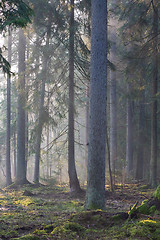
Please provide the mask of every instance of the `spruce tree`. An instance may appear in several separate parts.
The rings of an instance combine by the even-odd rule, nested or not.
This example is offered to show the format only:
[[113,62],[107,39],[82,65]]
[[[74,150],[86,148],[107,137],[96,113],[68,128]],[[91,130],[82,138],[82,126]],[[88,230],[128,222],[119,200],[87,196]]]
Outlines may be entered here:
[[92,24],[91,31],[91,69],[90,92],[90,112],[89,133],[88,168],[87,190],[86,201],[86,209],[105,209],[105,167],[106,133],[106,109],[107,87],[107,0],[92,0],[91,3],[91,20]]

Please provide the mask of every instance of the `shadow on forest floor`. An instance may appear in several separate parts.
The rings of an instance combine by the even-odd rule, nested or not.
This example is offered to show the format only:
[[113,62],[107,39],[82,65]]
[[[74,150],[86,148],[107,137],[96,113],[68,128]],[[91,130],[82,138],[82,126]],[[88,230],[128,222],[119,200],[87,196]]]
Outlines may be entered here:
[[136,184],[129,184],[122,187],[117,185],[115,192],[106,191],[106,211],[84,211],[85,191],[76,196],[69,193],[68,187],[53,185],[39,185],[37,186],[27,185],[23,187],[7,188],[0,190],[0,239],[24,239],[28,240],[73,239],[84,239],[88,240],[101,239],[135,239],[160,239],[160,216],[156,215],[157,219],[152,219],[147,216],[144,216],[139,219],[127,219],[129,209],[138,201],[140,205],[142,201],[151,197],[153,190],[144,185]]

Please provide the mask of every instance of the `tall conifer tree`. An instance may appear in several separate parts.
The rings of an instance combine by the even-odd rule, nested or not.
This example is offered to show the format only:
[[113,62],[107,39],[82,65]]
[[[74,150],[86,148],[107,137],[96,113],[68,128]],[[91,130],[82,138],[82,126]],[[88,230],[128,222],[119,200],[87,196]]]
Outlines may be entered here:
[[49,43],[51,32],[51,20],[49,16],[48,22],[46,38],[46,48],[44,54],[43,65],[42,74],[41,89],[40,96],[39,109],[38,122],[36,130],[36,135],[35,154],[35,161],[34,178],[34,182],[37,183],[39,182],[40,170],[40,155],[41,145],[42,133],[44,122],[44,107],[45,93],[45,89],[47,78],[47,74],[48,60],[49,58],[48,53]]
[[[7,76],[7,125],[6,148],[6,184],[7,186],[11,184],[12,183],[11,176],[11,169],[10,152],[10,136],[11,130],[10,132],[11,118],[11,77],[9,73]],[[11,66],[11,62],[12,46],[12,33],[10,28],[9,27],[8,34],[8,61]]]
[[26,176],[25,147],[25,58],[26,44],[26,40],[23,29],[19,29],[19,37],[18,56],[18,77],[19,75],[18,84],[18,110],[17,129],[17,158],[16,177],[16,182],[22,184],[26,183]]
[[75,148],[74,143],[75,139],[74,134],[74,34],[75,30],[74,19],[74,0],[71,0],[70,3],[70,15],[69,34],[69,106],[68,125],[68,169],[70,188],[71,192],[77,192],[81,191],[80,185],[79,182],[77,175],[75,163]]
[[106,140],[106,109],[107,87],[107,0],[92,0],[91,3],[91,42],[91,69],[90,92],[90,112],[89,133],[88,166],[87,192],[86,199],[86,208],[91,209],[105,209],[105,162]]
[[[116,69],[114,70],[111,69],[110,72],[110,152],[111,168],[113,173],[115,173],[115,168],[117,157],[117,103],[116,84]],[[116,32],[116,22],[115,17],[112,12],[113,12],[114,4],[115,4],[115,0],[111,0],[111,6],[110,10],[112,14],[111,13],[110,26],[110,39],[111,43],[110,56],[110,60],[115,66],[116,64],[116,60],[117,50],[116,43],[117,39]]]
[[152,87],[152,104],[151,123],[151,151],[150,170],[150,183],[152,186],[156,186],[157,182],[157,97],[156,95],[158,91],[158,22],[159,18],[158,11],[158,4],[156,0],[154,0],[153,2],[152,0],[153,12],[153,39],[154,39],[152,44],[153,46],[153,68]]

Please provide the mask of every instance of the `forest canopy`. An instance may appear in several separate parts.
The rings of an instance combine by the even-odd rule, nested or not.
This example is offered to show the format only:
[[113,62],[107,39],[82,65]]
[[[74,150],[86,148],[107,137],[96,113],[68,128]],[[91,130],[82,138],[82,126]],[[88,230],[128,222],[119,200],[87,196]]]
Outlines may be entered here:
[[2,0],[0,3],[0,31],[1,31],[5,30],[7,26],[22,27],[26,26],[30,21],[31,24],[31,17],[33,13],[32,9],[23,1],[21,0]]
[[[31,23],[31,17],[33,16],[33,12],[32,10],[24,1],[20,0],[2,0],[0,3],[0,32],[7,31],[8,28],[6,27],[26,27],[28,23]],[[0,68],[2,68],[4,73],[10,73],[10,65],[3,56],[2,54],[2,50],[0,47]]]

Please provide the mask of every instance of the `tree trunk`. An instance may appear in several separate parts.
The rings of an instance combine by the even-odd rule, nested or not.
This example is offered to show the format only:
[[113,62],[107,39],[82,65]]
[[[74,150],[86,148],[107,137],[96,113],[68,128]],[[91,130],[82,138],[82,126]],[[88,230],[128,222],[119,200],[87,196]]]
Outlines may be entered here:
[[[9,74],[8,73],[7,80],[7,124],[6,141],[6,186],[10,185],[12,183],[11,174],[11,170],[10,153],[10,132],[11,114],[11,78]],[[9,28],[8,35],[8,62],[11,64],[12,44],[12,33],[10,29]]]
[[70,191],[73,192],[77,192],[81,191],[80,185],[79,182],[77,175],[75,163],[75,156],[74,137],[74,0],[71,0],[70,3],[71,8],[70,12],[70,16],[69,39],[69,107],[68,126],[68,171],[69,177]]
[[18,90],[18,110],[17,129],[17,158],[16,177],[16,182],[22,184],[26,182],[26,171],[25,152],[25,56],[26,44],[26,40],[24,35],[24,31],[21,29],[19,29],[19,42],[18,57],[19,55],[18,66],[19,79]]
[[[138,151],[137,156],[136,173],[136,179],[139,180],[143,179],[144,165],[144,140],[145,122],[145,106],[144,104],[145,92],[143,89],[140,94],[139,109],[139,122],[138,139]],[[141,87],[142,85],[144,83],[141,83]]]
[[86,169],[87,171],[88,159],[88,150],[89,136],[88,138],[89,130],[89,83],[88,81],[86,88],[86,99],[87,97],[86,106],[86,117],[85,115],[86,119],[85,117],[86,123],[86,131],[85,129],[86,136],[84,137],[86,137],[85,141],[86,140],[85,157],[85,163]]
[[107,132],[107,142],[108,156],[108,167],[109,171],[110,185],[112,193],[114,190],[113,180],[112,175],[111,165],[110,156],[110,148],[108,134]]
[[158,44],[158,9],[156,1],[153,1],[153,34],[154,38],[153,43],[153,69],[152,88],[152,106],[151,125],[151,151],[150,170],[150,183],[152,187],[156,186],[157,182],[157,100],[156,96],[158,88]]
[[[16,180],[16,165],[17,153],[16,144],[17,146],[17,142],[16,131],[17,133],[16,128],[16,119],[15,121],[13,131],[13,147],[14,151],[13,149],[14,153],[13,156],[14,154],[13,160],[14,164],[13,175]],[[15,114],[15,120],[16,118],[16,112]]]
[[44,106],[45,88],[46,77],[47,65],[47,58],[46,55],[44,59],[43,74],[44,72],[41,87],[41,92],[40,101],[39,110],[38,123],[36,127],[36,137],[35,154],[35,162],[34,177],[34,181],[35,183],[39,183],[40,169],[40,155],[41,143],[41,139],[43,127],[44,121],[43,117],[44,113]]
[[[26,137],[25,142],[25,153],[26,169],[26,173],[27,171],[27,166],[29,154],[29,119],[28,112],[26,112],[25,116],[26,120],[25,121],[26,126],[25,139]],[[27,62],[29,62],[30,54],[30,41],[29,43],[30,35],[28,30],[27,39],[27,45],[26,58]],[[29,88],[28,84],[28,80],[30,76],[29,74],[28,79],[26,79],[26,102],[28,102],[28,95],[29,89],[27,88]]]
[[127,108],[127,126],[126,147],[126,168],[127,176],[129,177],[131,174],[132,169],[133,171],[133,102],[131,98],[131,86],[132,85],[128,84],[128,91]]
[[[47,51],[44,54],[44,59],[42,72],[42,76],[41,91],[40,97],[39,110],[38,123],[36,127],[36,136],[35,153],[35,162],[34,177],[34,181],[35,183],[39,183],[40,169],[40,157],[41,143],[41,139],[43,127],[44,121],[44,107],[45,89],[47,74],[48,57],[49,58]],[[50,23],[50,18],[49,21],[47,34],[46,43],[46,48],[47,50],[49,46],[50,32],[51,28]]]
[[87,185],[86,206],[87,209],[105,209],[105,165],[106,143],[106,135],[107,131],[106,122],[106,109],[107,87],[107,1],[101,0],[91,0],[92,5],[91,9],[92,13],[91,21],[92,19],[91,44],[91,70],[90,93],[90,111],[89,134],[88,173]]
[[[47,146],[46,155],[47,169],[46,168],[47,173],[46,176],[47,174],[47,179],[49,179],[49,170],[50,162],[49,153],[49,149],[50,135],[50,126],[48,122],[47,129]],[[50,99],[49,88],[48,86],[48,101],[47,106],[48,104],[48,110],[50,106],[49,107],[50,103]]]
[[[117,105],[116,86],[116,69],[115,71],[111,70],[110,73],[110,152],[111,168],[114,175],[115,178],[115,168],[117,157]],[[110,61],[114,64],[116,64],[116,58],[115,60],[116,52],[116,30],[114,26],[113,25],[111,30],[110,37],[111,42],[110,57]]]

